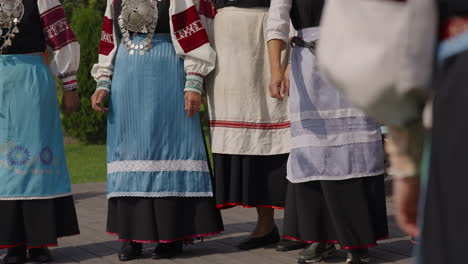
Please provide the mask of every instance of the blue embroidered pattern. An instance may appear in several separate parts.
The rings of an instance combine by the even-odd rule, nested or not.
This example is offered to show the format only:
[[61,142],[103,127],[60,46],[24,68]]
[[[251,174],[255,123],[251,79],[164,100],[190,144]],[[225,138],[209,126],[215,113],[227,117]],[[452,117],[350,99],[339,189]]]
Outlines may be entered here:
[[30,159],[30,154],[29,150],[25,147],[20,145],[16,145],[18,146],[13,147],[8,153],[7,157],[10,164],[14,166],[22,166],[26,164]]
[[54,158],[52,150],[51,151],[50,147],[46,147],[44,148],[43,148],[40,154],[40,158],[41,162],[45,165],[51,165],[53,161],[53,157]]

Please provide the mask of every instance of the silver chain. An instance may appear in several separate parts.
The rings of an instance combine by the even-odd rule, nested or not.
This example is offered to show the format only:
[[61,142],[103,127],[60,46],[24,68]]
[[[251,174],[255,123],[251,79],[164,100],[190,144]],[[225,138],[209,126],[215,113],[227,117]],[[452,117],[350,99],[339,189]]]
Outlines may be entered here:
[[24,6],[21,0],[0,0],[0,40],[3,40],[3,44],[0,47],[0,54],[2,54],[5,49],[12,46],[12,42],[19,31],[18,25],[23,17],[24,13]]
[[[162,0],[124,0],[122,3],[122,10],[118,20],[119,25],[122,35],[124,45],[131,55],[135,54],[136,51],[141,55],[143,55],[152,48],[152,41],[156,28],[159,16],[158,11],[157,2]],[[133,32],[133,38],[139,33],[147,34],[144,40],[139,43],[133,42],[130,32]]]

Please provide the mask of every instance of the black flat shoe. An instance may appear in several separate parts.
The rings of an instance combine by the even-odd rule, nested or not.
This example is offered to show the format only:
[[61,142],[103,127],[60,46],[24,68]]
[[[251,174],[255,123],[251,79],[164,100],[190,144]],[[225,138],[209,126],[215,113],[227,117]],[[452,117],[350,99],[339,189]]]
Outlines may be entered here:
[[299,253],[298,263],[302,264],[307,263],[316,263],[321,261],[331,256],[336,252],[336,248],[334,244],[330,243],[312,243],[307,246],[304,250]]
[[158,243],[157,247],[155,249],[152,254],[152,259],[168,259],[181,255],[183,251],[183,242],[181,241],[175,241],[177,242],[167,243]]
[[34,262],[48,262],[53,261],[53,258],[50,250],[46,247],[44,248],[33,248],[29,249],[29,255],[30,259]]
[[307,243],[299,241],[286,239],[281,239],[279,243],[277,244],[276,249],[278,251],[284,252],[287,251],[295,250],[303,248],[307,245]]
[[20,264],[25,263],[27,254],[27,250],[26,246],[22,245],[21,246],[10,248],[7,251],[7,255],[3,258],[4,264]]
[[118,257],[120,261],[128,261],[133,260],[141,256],[142,254],[142,245],[141,243],[131,242],[124,242],[119,252]]
[[262,237],[251,237],[244,241],[240,243],[237,247],[241,250],[247,250],[254,249],[277,243],[279,242],[280,238],[279,233],[277,227],[275,227],[270,233]]

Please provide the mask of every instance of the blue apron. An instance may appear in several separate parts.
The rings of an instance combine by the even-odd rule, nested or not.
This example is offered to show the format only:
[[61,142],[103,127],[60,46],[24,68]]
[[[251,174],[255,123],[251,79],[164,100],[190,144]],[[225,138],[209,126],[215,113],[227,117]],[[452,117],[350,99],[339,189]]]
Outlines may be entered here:
[[70,181],[65,158],[62,132],[54,80],[42,56],[32,55],[0,55],[0,183],[0,200],[43,199],[71,195]]

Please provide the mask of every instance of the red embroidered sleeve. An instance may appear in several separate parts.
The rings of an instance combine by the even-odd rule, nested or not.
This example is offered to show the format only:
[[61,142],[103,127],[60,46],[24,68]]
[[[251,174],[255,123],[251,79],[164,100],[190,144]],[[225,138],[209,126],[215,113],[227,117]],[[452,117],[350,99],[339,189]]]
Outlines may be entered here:
[[216,9],[211,1],[212,0],[200,0],[199,10],[199,14],[204,16],[210,19],[214,19],[217,13]]
[[114,48],[115,46],[113,32],[113,20],[107,17],[104,17],[101,37],[99,49],[99,54],[105,55],[109,55]]
[[179,13],[172,16],[172,20],[174,31],[175,36],[180,45],[186,54],[193,50],[200,47],[209,42],[208,36],[204,27],[201,21],[198,13],[195,7],[191,5],[191,7]]
[[54,50],[59,50],[64,47],[73,42],[78,42],[68,23],[62,6],[58,5],[41,14],[41,17],[47,42],[50,47]]

